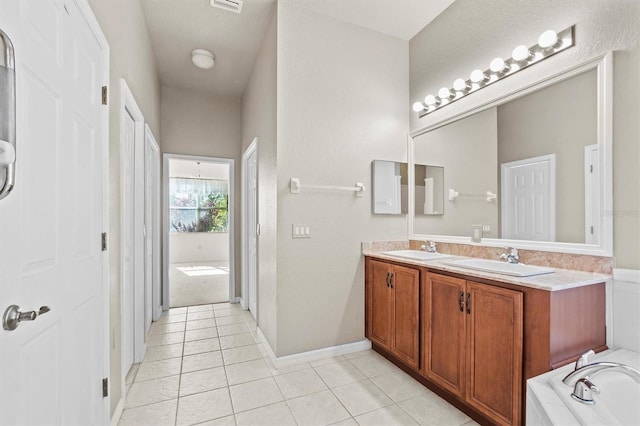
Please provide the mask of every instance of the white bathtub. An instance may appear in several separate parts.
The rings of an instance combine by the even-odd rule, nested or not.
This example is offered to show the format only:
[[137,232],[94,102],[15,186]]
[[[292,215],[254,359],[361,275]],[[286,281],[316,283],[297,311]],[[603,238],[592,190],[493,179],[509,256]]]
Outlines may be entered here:
[[[527,393],[526,422],[528,426],[541,425],[625,425],[636,426],[640,425],[640,385],[627,375],[616,371],[607,371],[599,373],[592,378],[593,383],[600,388],[600,394],[594,394],[595,405],[587,405],[574,400],[571,396],[573,388],[562,383],[562,379],[575,368],[572,364],[531,379],[527,383]],[[588,361],[609,361],[622,363],[640,369],[640,353],[634,352],[624,349],[606,351],[591,357]]]

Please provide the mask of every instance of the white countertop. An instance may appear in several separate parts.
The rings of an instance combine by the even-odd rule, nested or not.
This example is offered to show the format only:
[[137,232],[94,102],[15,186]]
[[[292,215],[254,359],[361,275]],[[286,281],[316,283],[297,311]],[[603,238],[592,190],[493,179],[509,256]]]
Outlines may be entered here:
[[362,254],[366,256],[427,268],[432,271],[450,272],[467,276],[482,278],[505,283],[549,291],[555,291],[596,284],[608,281],[612,278],[610,275],[563,269],[553,268],[555,273],[525,277],[517,277],[495,273],[485,272],[458,267],[443,263],[456,259],[465,259],[469,257],[455,256],[433,260],[423,261],[408,259],[368,250],[363,250]]

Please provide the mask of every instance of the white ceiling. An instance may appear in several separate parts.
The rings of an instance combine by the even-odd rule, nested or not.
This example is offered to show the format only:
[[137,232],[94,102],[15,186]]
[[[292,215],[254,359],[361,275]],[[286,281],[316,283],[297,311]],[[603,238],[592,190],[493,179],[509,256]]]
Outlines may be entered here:
[[[209,93],[221,96],[239,97],[243,93],[265,34],[275,9],[276,0],[245,0],[241,15],[209,6],[209,0],[141,0],[156,60],[160,81],[163,86]],[[396,37],[408,41],[455,0],[279,0],[325,15]],[[214,53],[216,62],[212,70],[201,70],[191,64],[191,53],[192,49],[206,49]]]
[[451,4],[455,0],[279,0],[290,3],[308,10],[348,22],[408,41]]
[[199,162],[192,160],[170,159],[169,166],[169,176],[172,177],[191,178],[216,179],[229,180],[229,166],[226,164],[215,163],[204,161]]

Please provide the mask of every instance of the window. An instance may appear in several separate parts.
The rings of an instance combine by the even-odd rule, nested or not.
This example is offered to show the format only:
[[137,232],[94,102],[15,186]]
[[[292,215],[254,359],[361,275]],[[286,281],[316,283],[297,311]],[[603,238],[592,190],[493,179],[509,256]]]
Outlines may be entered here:
[[227,232],[228,206],[228,180],[181,178],[170,177],[170,232]]

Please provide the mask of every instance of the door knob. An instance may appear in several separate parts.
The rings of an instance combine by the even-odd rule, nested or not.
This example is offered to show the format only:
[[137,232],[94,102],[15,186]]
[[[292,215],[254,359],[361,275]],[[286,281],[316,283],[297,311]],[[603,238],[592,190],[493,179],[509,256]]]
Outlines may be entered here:
[[36,319],[41,315],[46,313],[50,311],[50,308],[47,306],[42,306],[38,311],[34,311],[20,312],[20,307],[16,305],[10,305],[5,311],[3,317],[2,323],[5,330],[11,331],[16,329],[21,322],[26,321],[32,321]]

